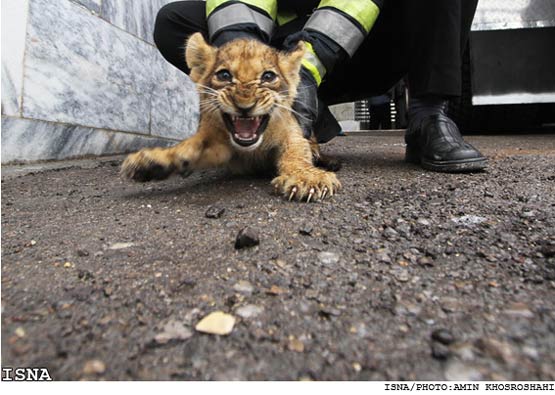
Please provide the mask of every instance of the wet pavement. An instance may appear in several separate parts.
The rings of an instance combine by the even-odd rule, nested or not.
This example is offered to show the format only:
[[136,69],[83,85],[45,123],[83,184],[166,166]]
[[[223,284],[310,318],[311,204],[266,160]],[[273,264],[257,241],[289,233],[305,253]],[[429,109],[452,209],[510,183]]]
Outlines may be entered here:
[[[482,379],[555,380],[555,135],[503,136],[472,136],[467,139],[491,158],[487,171],[475,174],[443,174],[426,172],[403,161],[403,137],[386,133],[337,138],[322,149],[344,162],[338,175],[344,187],[333,200],[315,204],[290,203],[273,194],[268,178],[233,178],[220,171],[208,171],[183,179],[177,177],[159,183],[133,184],[118,177],[120,158],[66,162],[37,167],[3,167],[2,190],[2,366],[47,367],[55,380],[101,379],[106,380],[465,380]],[[247,226],[240,242],[236,236]]]

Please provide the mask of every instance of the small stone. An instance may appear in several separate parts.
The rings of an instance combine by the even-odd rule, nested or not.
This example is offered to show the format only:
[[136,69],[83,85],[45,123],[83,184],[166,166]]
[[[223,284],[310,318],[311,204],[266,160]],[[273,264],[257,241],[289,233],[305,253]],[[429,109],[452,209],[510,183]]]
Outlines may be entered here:
[[90,255],[89,251],[81,249],[80,249],[76,251],[77,255],[80,257],[86,257]]
[[305,224],[299,229],[299,233],[302,235],[309,236],[312,234],[313,230],[313,226],[310,224]]
[[448,363],[445,372],[445,379],[452,381],[472,381],[483,380],[483,375],[481,371],[477,368],[469,364],[454,360]]
[[446,329],[442,328],[434,330],[431,334],[431,338],[435,341],[445,345],[449,345],[455,342],[455,338],[451,332]]
[[431,224],[429,220],[423,218],[419,218],[417,221],[417,224],[424,226],[430,226],[430,224]]
[[398,270],[395,274],[396,279],[400,282],[408,282],[410,279],[410,275],[408,271],[409,270],[404,269],[402,270]]
[[92,360],[90,360],[86,362],[83,368],[83,373],[87,375],[98,374],[98,375],[103,374],[106,370],[106,366],[104,362],[100,360],[96,359]]
[[34,246],[38,243],[34,240],[31,240],[30,242],[30,246]]
[[388,238],[389,239],[396,239],[399,234],[396,230],[390,227],[386,227],[386,228],[383,233],[384,237]]
[[388,250],[384,249],[380,249],[376,251],[376,259],[380,262],[386,263],[389,264],[392,262],[390,255],[388,254]]
[[511,347],[508,343],[500,341],[495,339],[489,338],[479,338],[474,343],[475,347],[479,350],[493,358],[506,363],[511,364],[516,362],[513,351]]
[[522,349],[523,353],[529,358],[534,361],[538,360],[540,355],[537,349],[529,346],[524,346]]
[[440,360],[446,360],[451,354],[451,352],[447,346],[443,344],[436,342],[432,342],[431,347],[431,353],[433,358]]
[[425,257],[420,257],[417,262],[418,262],[419,265],[425,267],[432,267],[434,266],[433,261],[430,257],[424,256]]
[[280,295],[288,292],[284,289],[276,285],[272,285],[268,291],[267,292],[268,294],[275,295]]
[[122,243],[115,243],[109,246],[108,248],[111,250],[117,250],[126,249],[134,246],[135,244],[130,242],[126,243],[124,242],[120,242]]
[[73,266],[74,265],[70,262],[65,262],[63,266],[65,268],[72,268]]
[[326,251],[318,253],[318,257],[319,261],[324,265],[334,265],[338,263],[340,259],[340,258],[339,254],[332,252]]
[[242,318],[247,319],[255,317],[261,314],[264,310],[264,308],[260,306],[253,305],[251,304],[252,305],[247,305],[239,307],[235,312],[236,314]]
[[219,311],[210,314],[205,317],[196,325],[195,329],[199,332],[210,334],[219,335],[227,335],[231,333],[235,324],[235,319],[232,315]]
[[234,290],[240,293],[247,294],[245,295],[250,295],[253,293],[254,289],[253,285],[249,282],[244,280],[240,280],[242,281],[237,282],[233,287]]
[[442,308],[444,312],[449,313],[459,312],[463,310],[463,306],[461,302],[456,298],[450,297],[445,297],[440,301],[441,307]]
[[24,329],[22,327],[18,327],[14,332],[17,337],[21,338],[25,337],[26,333]]
[[362,367],[360,363],[356,362],[355,361],[352,365],[353,368],[357,373],[361,371],[362,369]]
[[504,312],[504,313],[513,317],[532,318],[534,317],[534,313],[530,310],[528,306],[523,303],[513,303],[508,306],[508,307]]
[[453,353],[454,354],[459,358],[464,361],[471,361],[475,359],[474,349],[471,343],[466,342],[464,343],[457,343],[453,344],[450,348]]
[[221,218],[222,216],[225,212],[225,208],[216,206],[210,206],[204,215],[208,218],[215,219]]
[[464,216],[452,218],[451,221],[460,226],[468,226],[480,224],[488,220],[487,219],[487,218],[479,216],[473,215],[464,215]]
[[535,217],[536,213],[536,212],[532,210],[530,211],[525,211],[520,214],[520,217],[523,218],[531,218]]
[[292,351],[300,353],[304,352],[305,347],[303,342],[293,337],[290,337],[289,340],[288,344],[288,348],[291,352]]
[[171,320],[165,324],[163,328],[163,331],[155,336],[154,339],[158,344],[165,344],[173,340],[177,340],[179,341],[186,340],[192,336],[192,332],[187,328],[180,322],[175,320]]
[[241,249],[251,247],[258,245],[260,242],[258,234],[253,228],[249,227],[244,227],[238,234],[236,238],[235,245],[235,249]]

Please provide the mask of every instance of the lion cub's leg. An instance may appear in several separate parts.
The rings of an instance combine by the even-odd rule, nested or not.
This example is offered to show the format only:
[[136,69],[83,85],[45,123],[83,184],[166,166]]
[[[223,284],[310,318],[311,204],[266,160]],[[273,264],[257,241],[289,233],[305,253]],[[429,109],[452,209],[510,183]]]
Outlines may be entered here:
[[341,162],[335,158],[322,153],[320,150],[319,145],[316,140],[314,136],[310,140],[310,146],[312,153],[313,162],[315,166],[329,171],[336,172],[340,170],[342,166]]
[[127,178],[141,182],[166,179],[173,174],[189,175],[192,171],[203,168],[216,167],[221,166],[227,163],[231,157],[231,153],[229,145],[201,129],[198,133],[193,136],[170,148],[154,148],[144,149],[127,157],[122,165],[121,173]]
[[304,138],[300,133],[288,133],[286,139],[288,140],[284,147],[278,162],[278,171],[279,175],[271,182],[278,192],[286,196],[291,200],[296,197],[300,200],[306,199],[307,202],[318,199],[322,199],[333,196],[339,189],[341,185],[335,174],[331,172],[315,167],[313,163],[313,150],[309,141]]

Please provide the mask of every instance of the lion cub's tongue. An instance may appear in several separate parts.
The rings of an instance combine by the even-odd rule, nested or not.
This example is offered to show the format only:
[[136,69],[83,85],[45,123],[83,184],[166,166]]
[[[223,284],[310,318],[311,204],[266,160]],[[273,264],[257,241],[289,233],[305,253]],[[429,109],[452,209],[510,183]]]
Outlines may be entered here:
[[258,129],[260,125],[261,121],[259,117],[254,118],[235,118],[233,122],[234,128],[235,128],[235,132],[240,138],[245,139],[253,139],[256,135]]

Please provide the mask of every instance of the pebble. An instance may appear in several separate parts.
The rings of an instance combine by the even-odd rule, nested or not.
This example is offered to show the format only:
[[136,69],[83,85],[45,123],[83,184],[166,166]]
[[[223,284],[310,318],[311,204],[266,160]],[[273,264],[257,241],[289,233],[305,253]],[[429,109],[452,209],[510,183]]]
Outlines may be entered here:
[[457,343],[450,346],[451,350],[456,356],[464,361],[471,361],[475,359],[474,349],[471,343]]
[[324,252],[320,252],[318,255],[318,259],[322,264],[327,265],[334,265],[338,263],[340,259],[340,258],[339,254],[333,252],[325,251]]
[[477,368],[469,364],[455,360],[448,363],[445,370],[445,379],[452,381],[474,381],[483,379],[483,375],[481,371]]
[[450,348],[441,343],[437,342],[432,342],[431,347],[431,354],[433,358],[440,360],[446,360],[451,354]]
[[441,307],[446,313],[450,313],[459,312],[463,310],[463,306],[461,301],[459,301],[459,299],[451,297],[445,297],[440,301]]
[[242,306],[236,309],[235,313],[242,318],[247,319],[255,317],[261,314],[264,310],[264,308],[260,306],[249,304],[251,305],[248,305]]
[[399,282],[408,282],[410,279],[410,275],[408,270],[404,269],[400,270],[397,270],[394,274],[396,278]]
[[309,236],[312,234],[313,230],[313,226],[310,224],[305,224],[299,229],[299,233],[302,235]]
[[528,306],[523,303],[517,303],[519,302],[510,304],[506,310],[504,310],[504,313],[513,317],[532,318],[534,317],[534,313],[528,308]]
[[482,352],[487,355],[493,358],[506,363],[511,364],[516,362],[512,348],[508,343],[500,341],[495,339],[489,338],[478,338],[474,343],[475,347]]
[[171,320],[165,324],[162,332],[156,335],[154,339],[158,344],[165,344],[173,340],[187,340],[193,335],[191,331],[187,328],[180,322],[175,320]]
[[123,242],[119,243],[115,243],[109,246],[109,249],[112,250],[117,250],[126,249],[134,246],[135,244],[130,242],[124,243],[126,242]]
[[249,282],[244,280],[240,280],[242,281],[237,282],[233,287],[234,290],[240,293],[250,295],[252,294],[254,290],[254,286]]
[[455,342],[455,338],[449,330],[442,328],[434,330],[431,334],[431,338],[435,341],[445,345],[449,345]]
[[225,212],[225,208],[216,206],[210,206],[204,215],[208,218],[215,219],[221,218],[222,216]]
[[89,251],[81,249],[80,249],[76,251],[77,255],[80,257],[86,257],[90,255]]
[[22,327],[18,327],[14,332],[17,337],[21,338],[25,337],[26,333],[24,329]]
[[103,374],[106,370],[106,366],[104,362],[100,360],[96,359],[94,359],[86,362],[83,368],[83,373],[87,375],[98,374]]
[[426,227],[431,225],[431,222],[428,220],[423,218],[419,218],[417,221],[417,224],[424,226],[426,226]]
[[219,335],[227,335],[231,333],[235,324],[235,317],[229,314],[219,311],[210,314],[205,317],[196,325],[195,330],[199,332],[210,334]]
[[388,250],[384,249],[380,249],[376,251],[376,259],[380,262],[386,263],[389,264],[392,262],[391,258],[388,252]]
[[386,228],[383,233],[384,237],[388,238],[389,239],[395,239],[398,237],[399,233],[394,229],[390,227],[386,227]]
[[246,227],[240,230],[236,238],[235,245],[235,249],[241,249],[245,248],[252,247],[259,245],[260,241],[259,236],[257,231],[250,227]]
[[451,221],[458,225],[463,226],[468,226],[480,224],[488,220],[487,219],[487,218],[479,216],[473,215],[464,215],[464,216],[452,218]]
[[297,339],[293,337],[290,337],[289,340],[288,344],[288,348],[291,352],[292,351],[300,353],[304,352],[305,348],[304,343]]

